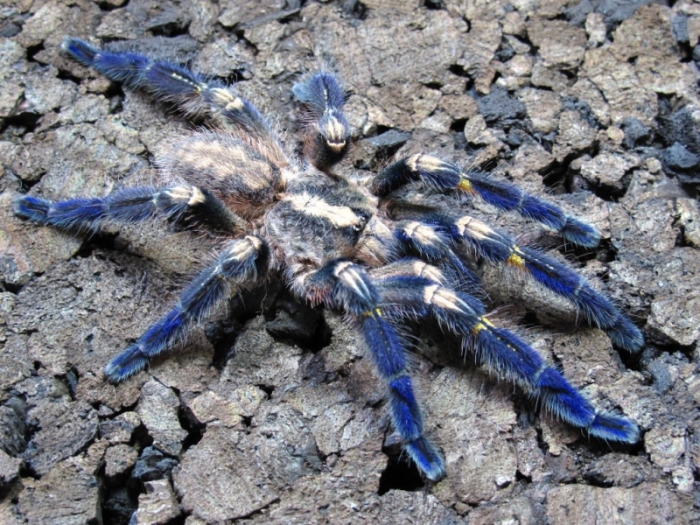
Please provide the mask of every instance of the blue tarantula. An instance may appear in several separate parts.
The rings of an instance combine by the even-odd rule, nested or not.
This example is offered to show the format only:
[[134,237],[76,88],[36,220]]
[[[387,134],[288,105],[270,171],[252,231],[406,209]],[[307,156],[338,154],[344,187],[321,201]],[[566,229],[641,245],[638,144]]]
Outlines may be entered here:
[[616,346],[634,353],[644,345],[640,330],[605,297],[567,266],[535,250],[517,245],[510,237],[457,210],[433,204],[424,198],[415,203],[399,190],[411,184],[433,192],[481,199],[500,210],[512,211],[547,226],[575,245],[594,248],[600,239],[596,229],[565,214],[554,205],[528,195],[514,187],[424,154],[401,159],[366,181],[348,180],[333,173],[331,168],[347,153],[351,131],[342,110],[348,95],[333,74],[321,71],[294,85],[292,92],[304,111],[303,159],[289,152],[265,117],[231,88],[198,75],[186,68],[133,53],[103,51],[72,37],[64,42],[64,50],[79,62],[130,88],[145,90],[158,100],[169,102],[186,113],[204,115],[213,121],[212,131],[197,132],[172,147],[161,163],[173,183],[162,187],[140,187],[117,190],[103,198],[81,198],[58,202],[25,195],[15,202],[15,213],[34,222],[73,231],[93,231],[106,222],[134,223],[158,215],[171,220],[186,217],[229,238],[214,261],[185,288],[175,306],[105,367],[106,378],[115,384],[144,369],[151,358],[171,347],[231,292],[264,282],[270,274],[280,274],[297,297],[309,302],[343,310],[363,336],[387,390],[393,423],[402,439],[403,447],[425,477],[435,482],[445,475],[444,459],[424,433],[421,411],[409,375],[405,341],[400,335],[402,324],[431,316],[444,330],[461,338],[464,347],[495,374],[512,381],[555,416],[603,440],[635,444],[639,437],[638,425],[622,417],[601,412],[523,340],[489,320],[479,296],[479,280],[465,256],[468,248],[479,260],[516,267],[543,286],[572,302],[590,324],[605,331]]

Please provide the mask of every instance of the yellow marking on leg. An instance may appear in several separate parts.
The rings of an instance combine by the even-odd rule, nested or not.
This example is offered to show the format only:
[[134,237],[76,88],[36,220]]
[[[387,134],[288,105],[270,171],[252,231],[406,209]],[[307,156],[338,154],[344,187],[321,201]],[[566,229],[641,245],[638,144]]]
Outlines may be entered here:
[[366,311],[362,313],[362,316],[367,317],[382,317],[382,313],[381,309],[378,307],[374,309]]
[[462,178],[458,184],[457,185],[456,189],[462,191],[466,193],[474,194],[476,192],[475,191],[471,182],[465,178]]
[[194,87],[198,93],[207,88],[207,86],[205,83],[197,84],[186,78],[176,73],[171,73],[171,77],[179,81]]
[[495,326],[484,316],[482,316],[479,320],[479,321],[472,330],[472,334],[476,335],[481,331],[485,329],[487,329]]
[[513,246],[511,254],[506,261],[506,263],[517,267],[524,268],[525,266],[525,260],[522,253],[517,246]]
[[[472,330],[473,335],[477,335],[482,330],[491,328],[495,328],[495,325],[489,321],[489,320],[486,316],[482,316],[477,324]],[[518,353],[518,349],[508,343],[504,342],[500,336],[496,335],[496,337],[503,345],[514,353]]]

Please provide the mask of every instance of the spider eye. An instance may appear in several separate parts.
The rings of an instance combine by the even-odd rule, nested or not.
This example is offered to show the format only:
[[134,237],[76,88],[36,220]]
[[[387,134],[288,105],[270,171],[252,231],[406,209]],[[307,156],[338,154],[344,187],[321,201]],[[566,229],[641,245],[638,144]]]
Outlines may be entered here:
[[367,223],[367,219],[364,215],[359,215],[358,218],[359,219],[358,223],[353,226],[353,229],[357,232],[358,232],[362,231],[365,227]]

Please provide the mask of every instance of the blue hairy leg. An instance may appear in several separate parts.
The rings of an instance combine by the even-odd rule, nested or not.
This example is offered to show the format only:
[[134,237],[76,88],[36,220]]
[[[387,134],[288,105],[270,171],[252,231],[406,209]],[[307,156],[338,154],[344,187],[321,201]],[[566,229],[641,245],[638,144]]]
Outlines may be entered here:
[[175,104],[184,112],[190,114],[209,113],[219,119],[224,125],[228,124],[252,137],[264,140],[268,143],[270,157],[285,164],[286,158],[279,139],[266,119],[252,103],[237,95],[220,81],[209,79],[182,66],[165,61],[153,61],[144,55],[128,52],[111,52],[98,49],[85,42],[75,38],[67,38],[61,47],[70,55],[85,66],[93,68],[110,79],[122,83],[130,89],[143,90],[151,94],[156,99]]
[[302,290],[305,296],[315,302],[322,302],[329,306],[342,307],[359,327],[376,366],[379,375],[387,387],[390,409],[393,423],[402,440],[403,447],[423,474],[432,481],[437,481],[445,475],[444,460],[435,446],[424,436],[421,411],[416,399],[407,367],[406,353],[402,340],[379,306],[381,297],[368,274],[360,267],[348,261],[332,261],[322,268],[302,276],[296,276],[295,288]]
[[511,332],[497,327],[489,321],[479,300],[466,294],[453,291],[430,279],[411,275],[395,275],[377,279],[376,284],[382,298],[381,309],[387,317],[397,322],[433,316],[444,329],[464,339],[464,349],[473,351],[479,361],[498,377],[504,377],[515,382],[533,399],[537,401],[556,417],[601,439],[635,444],[639,438],[639,430],[635,424],[624,418],[596,411],[592,404],[581,394],[554,368],[546,363],[539,354]]
[[399,254],[403,256],[415,256],[436,266],[447,276],[452,288],[460,290],[468,290],[473,294],[481,291],[480,279],[472,269],[461,259],[455,253],[452,248],[452,239],[433,225],[417,221],[399,221],[393,233],[396,240]]
[[391,164],[376,176],[372,183],[372,189],[376,196],[384,197],[396,189],[415,180],[442,192],[450,191],[477,196],[500,210],[513,211],[525,217],[541,223],[555,230],[565,239],[575,244],[585,247],[594,247],[599,243],[600,235],[593,227],[565,214],[562,210],[550,203],[528,195],[516,187],[473,172],[466,172],[457,166],[428,155],[414,155]]
[[105,374],[108,380],[114,383],[119,382],[142,370],[147,366],[149,359],[169,348],[184,336],[190,326],[204,317],[214,305],[229,295],[229,281],[239,287],[255,283],[262,274],[266,273],[268,262],[268,247],[258,237],[246,236],[245,238],[229,242],[219,255],[215,263],[201,272],[182,293],[178,302],[164,317],[153,325],[133,344],[109,362],[105,368]]
[[129,188],[116,191],[103,198],[80,198],[56,202],[30,196],[23,196],[14,201],[14,210],[16,214],[37,223],[71,231],[97,231],[105,222],[130,223],[143,221],[157,214],[170,218],[178,218],[186,213],[215,229],[228,232],[235,232],[245,227],[245,222],[228,210],[225,205],[211,193],[195,186],[177,186],[170,188],[158,189],[146,187]]
[[533,249],[519,246],[508,236],[492,228],[483,222],[470,216],[429,211],[411,213],[423,223],[430,225],[442,236],[443,242],[461,243],[478,257],[490,262],[508,265],[522,270],[525,274],[555,293],[571,301],[583,314],[588,323],[604,330],[616,346],[631,352],[639,351],[644,343],[641,331],[606,297],[594,289],[587,280],[564,264]]

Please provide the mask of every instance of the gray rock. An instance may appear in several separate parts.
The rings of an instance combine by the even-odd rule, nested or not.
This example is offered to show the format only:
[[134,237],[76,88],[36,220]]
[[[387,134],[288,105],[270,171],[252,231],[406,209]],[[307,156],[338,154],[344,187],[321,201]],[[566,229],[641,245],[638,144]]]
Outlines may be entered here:
[[143,482],[167,478],[172,470],[177,464],[176,460],[167,457],[160,451],[154,447],[149,446],[144,449],[136,463],[133,471],[131,477]]
[[153,446],[167,454],[175,456],[181,452],[182,442],[188,433],[181,427],[178,417],[180,402],[176,394],[170,389],[155,380],[150,380],[142,386],[140,399],[136,409],[140,419],[153,439]]
[[22,460],[19,458],[14,458],[10,456],[2,450],[0,450],[0,487],[4,488],[8,485],[13,482],[19,477]]

